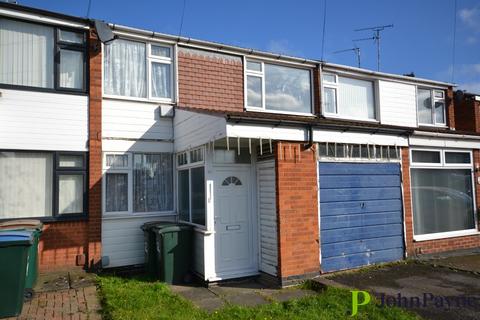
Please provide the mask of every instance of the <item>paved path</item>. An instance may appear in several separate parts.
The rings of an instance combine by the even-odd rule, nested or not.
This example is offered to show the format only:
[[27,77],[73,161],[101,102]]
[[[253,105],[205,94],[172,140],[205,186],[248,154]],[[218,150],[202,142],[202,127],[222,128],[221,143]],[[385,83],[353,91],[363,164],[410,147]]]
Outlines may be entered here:
[[171,286],[172,291],[191,301],[197,306],[207,311],[211,312],[219,309],[226,305],[254,306],[271,303],[275,301],[281,302],[316,294],[314,291],[295,288],[278,289],[263,285],[253,280],[223,283],[208,288],[200,286],[183,286],[175,285]]
[[82,272],[61,272],[40,275],[37,286],[34,298],[30,301],[24,303],[22,314],[17,318],[8,318],[5,320],[12,320],[16,319],[20,320],[51,320],[55,319],[64,320],[84,319],[93,320],[101,319],[100,311],[101,307],[97,294],[95,284],[92,276],[87,275]]
[[[442,267],[435,267],[431,265],[419,263],[403,263],[383,267],[361,270],[357,272],[348,272],[332,276],[333,280],[350,287],[365,290],[376,295],[379,302],[383,293],[384,301],[390,296],[390,301],[396,304],[400,301],[400,306],[413,311],[426,319],[443,320],[464,320],[480,318],[480,275],[469,272],[460,271]],[[420,301],[420,306],[416,300],[417,296]],[[399,300],[399,295],[406,298]],[[463,298],[470,298],[470,303]],[[449,303],[445,298],[449,299]]]

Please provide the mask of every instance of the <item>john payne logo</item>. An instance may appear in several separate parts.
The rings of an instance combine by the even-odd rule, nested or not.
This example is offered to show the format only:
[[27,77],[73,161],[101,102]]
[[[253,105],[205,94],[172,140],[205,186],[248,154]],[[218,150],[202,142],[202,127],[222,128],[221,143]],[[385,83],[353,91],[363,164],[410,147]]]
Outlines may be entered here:
[[[383,294],[375,295],[375,297],[379,302],[379,307],[397,307],[411,309],[428,308],[426,307],[443,309],[447,311],[454,308],[473,307],[478,306],[480,298],[472,296],[441,296],[430,293],[424,293],[420,296],[404,296],[399,292],[396,296]],[[370,293],[366,291],[354,290],[352,292],[351,316],[357,315],[360,307],[368,305],[372,300]]]

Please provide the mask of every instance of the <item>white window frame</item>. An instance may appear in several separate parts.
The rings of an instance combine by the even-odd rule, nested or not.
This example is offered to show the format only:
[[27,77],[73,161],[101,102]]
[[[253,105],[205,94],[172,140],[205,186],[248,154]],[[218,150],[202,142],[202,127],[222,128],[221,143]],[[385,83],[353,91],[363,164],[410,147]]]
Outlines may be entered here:
[[[437,127],[447,127],[447,110],[445,90],[436,88],[431,88],[419,86],[416,86],[416,102],[417,122],[418,126]],[[420,122],[419,118],[418,109],[418,89],[423,90],[430,90],[431,107],[431,111],[432,123],[424,123]],[[437,123],[436,120],[435,102],[442,101],[444,104],[444,115],[445,122],[441,123]],[[435,98],[435,92],[442,92],[443,98]]]
[[[288,64],[264,62],[264,61],[253,58],[244,57],[244,106],[247,111],[264,112],[268,113],[283,114],[293,115],[314,116],[314,91],[313,76],[312,69],[308,67],[300,67],[296,65],[288,65]],[[276,65],[299,69],[305,70],[309,71],[310,77],[310,112],[296,112],[292,111],[270,110],[266,109],[265,81],[265,64]],[[248,105],[248,76],[256,77],[261,79],[262,107],[250,106]],[[248,70],[247,66],[248,62],[261,63],[261,71]]]
[[[401,146],[387,145],[363,144],[340,143],[332,142],[318,142],[317,145],[317,151],[318,149],[318,144],[323,143],[330,145],[335,145],[334,150],[336,150],[337,145],[343,145],[347,147],[348,152],[350,152],[350,148],[354,146],[359,146],[360,157],[351,157],[348,155],[345,157],[338,156],[334,154],[323,155],[318,154],[318,161],[323,162],[329,162],[333,161],[344,162],[374,163],[400,163],[402,159]],[[380,156],[370,154],[370,157],[361,157],[361,149],[365,147],[369,147],[371,146],[380,147],[381,152]],[[388,148],[396,149],[396,153],[398,156],[398,158],[383,157],[383,148]]]
[[[176,57],[177,57],[176,46],[170,43],[164,42],[148,42],[141,39],[126,37],[122,36],[120,39],[124,40],[144,43],[146,46],[146,54],[145,59],[146,65],[147,97],[138,97],[115,95],[105,93],[104,76],[104,64],[105,54],[102,58],[102,89],[103,97],[106,98],[123,100],[147,102],[152,102],[169,104],[173,104],[178,100],[177,96],[178,86],[177,81],[178,75],[177,65],[175,61]],[[170,65],[170,82],[171,98],[162,98],[152,97],[152,84],[151,69],[152,62],[162,63]],[[151,53],[151,45],[156,46],[165,47],[170,49],[170,57],[153,56]],[[105,52],[104,48],[105,44],[102,44],[102,52]]]
[[[175,159],[178,159],[177,155],[186,153],[187,157],[187,164],[183,165],[178,165],[177,161],[176,174],[176,178],[178,181],[178,175],[179,171],[188,170],[189,176],[189,221],[181,219],[179,212],[178,215],[178,220],[190,225],[194,226],[202,230],[207,230],[208,219],[207,218],[207,178],[206,180],[207,175],[205,159],[205,147],[200,147],[198,148],[193,148],[185,151],[179,152],[175,155]],[[204,175],[205,181],[204,180],[205,190],[205,196],[204,194],[205,202],[205,225],[201,225],[196,223],[191,222],[192,220],[192,212],[191,208],[192,198],[192,178],[191,169],[199,168],[203,167],[204,171]],[[191,163],[190,158],[190,152],[196,150],[202,150],[203,154],[203,160]],[[177,208],[179,208],[179,203],[180,199],[177,197]],[[178,182],[175,191],[178,193],[179,184]]]
[[[378,84],[377,80],[372,79],[368,78],[357,77],[342,75],[339,76],[338,74],[330,72],[322,72],[321,75],[322,79],[321,80],[322,109],[322,114],[326,117],[330,118],[343,119],[355,120],[359,121],[368,122],[379,123],[379,117],[378,98],[377,100],[378,92]],[[370,82],[372,83],[373,97],[373,106],[375,114],[375,118],[365,118],[351,117],[347,115],[343,115],[339,114],[339,77],[349,78],[357,80]],[[335,104],[336,113],[326,112],[325,106],[324,91],[325,88],[330,88],[335,90]],[[335,83],[329,82],[324,80],[325,75],[335,77]]]
[[[413,239],[418,242],[431,240],[480,234],[478,227],[478,223],[476,201],[475,175],[473,165],[473,153],[471,150],[459,149],[449,149],[415,148],[410,150],[410,169],[434,169],[442,170],[459,169],[471,169],[472,194],[474,222],[475,227],[471,229],[442,232],[420,235],[415,235],[415,230],[413,219],[412,220]],[[412,162],[412,151],[416,151],[440,151],[441,155],[441,165],[435,164]],[[462,152],[470,154],[470,163],[446,164],[445,161],[445,152]],[[412,219],[414,214],[413,209],[413,196],[411,196],[410,202],[412,214]],[[410,182],[410,194],[413,194],[412,185]],[[410,170],[410,176],[413,172]]]
[[[163,216],[170,216],[175,215],[176,209],[175,205],[176,203],[176,179],[174,175],[172,178],[172,198],[173,206],[172,210],[149,212],[135,212],[133,208],[133,158],[134,154],[150,154],[169,153],[167,152],[112,152],[104,151],[102,158],[103,166],[102,175],[105,176],[109,173],[124,173],[128,174],[128,211],[106,212],[106,178],[102,179],[102,213],[104,218],[128,216],[128,217]],[[128,155],[128,166],[117,168],[106,166],[106,159],[107,155]],[[175,171],[176,160],[172,159],[172,175]]]

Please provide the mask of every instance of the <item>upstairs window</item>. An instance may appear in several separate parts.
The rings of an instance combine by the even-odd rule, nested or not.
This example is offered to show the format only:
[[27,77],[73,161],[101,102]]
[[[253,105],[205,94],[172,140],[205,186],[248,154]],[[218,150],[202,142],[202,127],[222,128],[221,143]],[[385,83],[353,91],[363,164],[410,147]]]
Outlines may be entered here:
[[69,30],[9,19],[0,18],[0,83],[6,85],[56,90],[77,91],[84,92],[86,88],[85,79],[85,65],[86,57],[85,32]]
[[258,61],[247,60],[246,67],[246,101],[247,108],[261,110],[276,112],[299,113],[312,113],[311,73],[310,70],[265,63]]
[[374,83],[370,81],[344,77],[333,74],[325,73],[323,76],[323,106],[324,114],[328,116],[332,116],[344,118],[363,120],[376,120],[374,92]]
[[168,46],[156,44],[150,44],[122,39],[118,39],[105,46],[104,75],[104,92],[106,95],[135,98],[155,100],[171,101],[173,97],[173,59],[172,47]]
[[421,125],[433,125],[444,126],[446,125],[445,104],[445,92],[441,90],[432,90],[428,89],[418,88],[417,91],[417,101],[418,123]]

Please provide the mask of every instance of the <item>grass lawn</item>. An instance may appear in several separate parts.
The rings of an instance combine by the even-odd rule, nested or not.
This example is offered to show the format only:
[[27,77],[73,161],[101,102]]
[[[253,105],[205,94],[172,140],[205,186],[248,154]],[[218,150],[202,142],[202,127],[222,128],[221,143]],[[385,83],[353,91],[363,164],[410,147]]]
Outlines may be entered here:
[[300,319],[304,320],[309,319],[391,319],[400,320],[419,319],[416,315],[397,308],[382,308],[372,303],[364,307],[360,307],[358,315],[354,317],[350,317],[351,299],[351,293],[347,290],[330,288],[316,295],[282,303],[273,303],[252,308],[235,306],[228,306],[211,314],[199,309],[183,298],[171,292],[168,286],[160,282],[151,282],[140,277],[128,278],[123,278],[112,276],[99,276],[100,293],[102,301],[104,319],[120,320],[125,319],[200,319],[204,320],[217,319]]

